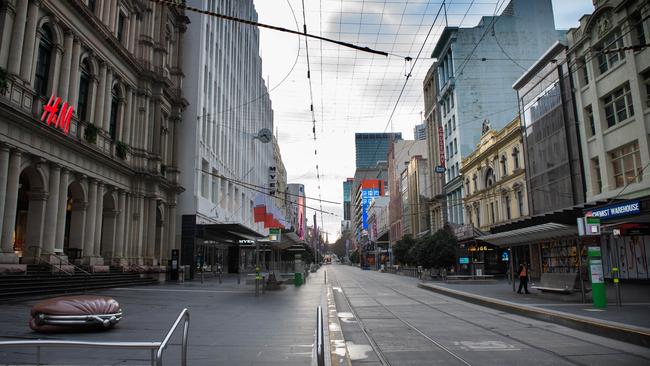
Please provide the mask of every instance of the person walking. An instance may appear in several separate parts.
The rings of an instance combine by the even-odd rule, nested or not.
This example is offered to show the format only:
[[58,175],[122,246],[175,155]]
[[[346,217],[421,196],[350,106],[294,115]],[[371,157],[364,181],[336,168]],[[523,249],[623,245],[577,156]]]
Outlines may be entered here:
[[528,270],[526,264],[520,264],[518,272],[519,277],[520,281],[519,287],[517,293],[521,294],[522,288],[523,287],[525,291],[525,294],[530,294],[530,293],[527,286],[528,282]]

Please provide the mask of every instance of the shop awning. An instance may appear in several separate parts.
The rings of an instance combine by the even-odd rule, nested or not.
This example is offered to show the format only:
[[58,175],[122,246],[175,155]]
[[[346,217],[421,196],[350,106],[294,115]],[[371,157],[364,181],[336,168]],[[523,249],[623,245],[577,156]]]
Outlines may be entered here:
[[226,223],[224,224],[200,224],[196,225],[197,233],[198,237],[209,240],[222,241],[232,241],[237,242],[240,240],[256,240],[265,236],[239,223]]
[[499,233],[480,236],[476,239],[498,246],[510,246],[523,245],[535,242],[535,241],[560,238],[570,236],[577,236],[578,232],[576,226],[562,224],[550,222],[543,224],[528,227]]

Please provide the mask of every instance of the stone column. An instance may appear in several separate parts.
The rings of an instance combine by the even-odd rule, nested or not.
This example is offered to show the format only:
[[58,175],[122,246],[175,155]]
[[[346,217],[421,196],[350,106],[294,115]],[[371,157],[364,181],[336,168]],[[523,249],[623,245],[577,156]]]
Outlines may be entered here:
[[26,226],[27,227],[25,235],[25,244],[23,251],[27,253],[27,256],[23,256],[23,260],[25,263],[36,262],[36,258],[43,253],[43,233],[45,217],[46,202],[48,198],[48,193],[41,191],[28,192],[29,203],[29,207]]
[[54,250],[57,254],[63,253],[64,246],[66,218],[68,197],[68,170],[62,167],[60,174],[59,195],[58,209],[56,227],[56,236]]
[[8,7],[3,8],[5,9],[0,9],[0,17],[4,17],[4,20],[0,24],[0,67],[6,69],[7,69],[7,65],[11,41],[12,41],[12,33],[14,22],[14,15],[13,11],[9,11]]
[[119,214],[117,223],[116,236],[113,254],[114,263],[120,264],[124,263],[124,252],[125,240],[124,235],[126,224],[127,209],[126,206],[126,192],[122,190],[119,194],[119,199],[118,206]]
[[172,138],[172,161],[171,163],[173,167],[177,168],[179,167],[178,163],[179,155],[179,132],[180,120],[175,117],[172,121],[172,129],[173,133]]
[[159,156],[161,155],[161,122],[162,118],[161,103],[159,99],[157,98],[154,103],[153,110],[154,110],[153,117],[154,121],[153,122],[153,142],[151,151],[155,154]]
[[143,263],[143,259],[144,248],[143,247],[144,243],[144,239],[145,205],[145,201],[144,196],[139,195],[136,200],[137,207],[136,240],[135,256],[138,263],[141,264]]
[[108,27],[110,23],[110,19],[111,9],[110,11],[111,1],[109,0],[104,0],[102,1],[103,5],[103,9],[101,13],[101,19],[104,24]]
[[157,265],[157,261],[155,257],[155,247],[157,243],[155,241],[156,237],[155,233],[156,229],[156,202],[157,202],[155,198],[147,198],[147,215],[146,230],[147,234],[146,247],[146,260],[150,262],[146,264]]
[[93,120],[91,120],[98,129],[100,129],[103,127],[104,105],[105,99],[104,94],[106,90],[107,78],[107,65],[104,63],[100,64],[99,77],[99,86],[96,93],[93,94],[93,98],[96,102],[95,101],[96,106]]
[[105,192],[105,188],[104,183],[100,181],[97,185],[97,201],[95,231],[94,237],[93,252],[93,257],[101,257],[101,246],[103,226],[103,217],[104,219],[103,210],[103,197]]
[[[58,84],[60,77],[61,68],[61,64],[63,49],[58,45],[56,45],[53,50],[52,58],[51,63],[51,69],[52,71],[49,76],[49,80],[47,81],[49,88],[47,95],[58,95]],[[34,67],[35,70],[35,64]]]
[[[95,119],[96,111],[96,105],[98,102],[98,90],[99,92],[98,83],[98,79],[94,76],[90,79],[89,92],[89,96],[87,114],[87,120],[94,123]],[[76,98],[78,100],[78,94]]]
[[103,128],[105,131],[109,131],[110,121],[111,115],[110,117],[111,107],[112,90],[113,76],[113,71],[109,68],[107,68],[106,77],[106,81],[104,93],[104,100],[103,117],[102,116],[103,123]]
[[131,53],[135,53],[135,49],[136,29],[137,16],[133,13],[129,19],[129,30],[128,45],[128,49]]
[[97,208],[97,180],[93,179],[89,179],[88,182],[89,187],[88,202],[85,218],[86,218],[85,233],[83,243],[83,249],[82,254],[84,258],[84,264],[92,264],[93,250],[95,239],[95,231]]
[[[3,226],[4,218],[4,213],[5,205],[7,194],[7,190],[8,172],[9,166],[10,150],[8,146],[0,143],[0,234]],[[0,263],[2,263],[2,253],[13,253],[13,250],[9,250],[5,251],[4,243],[1,242],[1,236],[0,239],[0,243],[2,243],[2,247],[0,247]]]
[[80,56],[81,48],[81,44],[80,40],[76,37],[74,37],[72,52],[71,63],[71,70],[69,80],[69,84],[68,103],[73,106],[76,110],[78,105],[77,100],[78,102],[79,80]]
[[33,0],[29,2],[27,22],[26,25],[24,42],[22,52],[20,74],[22,79],[32,84],[33,80],[32,68],[32,64],[35,63],[34,53],[36,50],[35,43],[37,27],[39,6],[40,0]]
[[43,254],[47,256],[54,252],[56,235],[59,198],[60,177],[61,167],[57,164],[50,164],[48,198],[44,221],[43,250]]
[[22,153],[19,151],[13,151],[10,156],[7,180],[6,197],[5,202],[2,235],[2,255],[0,259],[4,263],[18,263],[18,258],[13,251],[13,236],[15,227],[17,203],[19,186],[19,181]]
[[119,100],[118,115],[116,126],[116,140],[124,142],[123,139],[123,133],[125,122],[125,118],[126,112],[125,114],[126,106],[126,101],[125,97],[124,97]]
[[15,51],[9,53],[8,65],[7,68],[9,74],[20,75],[22,51],[24,46],[25,29],[26,25],[29,0],[16,0],[16,9],[15,22],[14,20],[10,49]]
[[108,23],[110,31],[115,34],[117,33],[116,30],[116,26],[117,20],[116,22],[118,11],[118,4],[117,0],[103,0],[109,2],[110,2],[110,18]]
[[73,43],[74,39],[72,34],[69,30],[65,34],[64,45],[64,49],[61,74],[59,81],[58,94],[64,102],[68,102],[69,89],[70,83],[70,75],[72,60],[72,55]]
[[133,93],[131,89],[127,87],[127,91],[126,118],[122,121],[123,129],[122,127],[123,137],[123,142],[127,144],[131,145],[131,130],[133,123],[133,112],[134,114],[133,101],[134,103]]
[[171,250],[178,248],[176,237],[176,205],[171,203],[168,207],[168,215],[167,226],[168,238],[167,257],[171,256]]

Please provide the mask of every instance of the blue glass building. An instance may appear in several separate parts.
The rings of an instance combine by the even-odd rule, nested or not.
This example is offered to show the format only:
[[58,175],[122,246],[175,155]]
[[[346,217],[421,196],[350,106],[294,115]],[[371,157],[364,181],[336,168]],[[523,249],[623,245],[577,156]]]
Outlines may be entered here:
[[403,139],[401,133],[356,133],[355,136],[356,160],[356,168],[374,168],[379,161],[386,161],[388,151],[391,141]]

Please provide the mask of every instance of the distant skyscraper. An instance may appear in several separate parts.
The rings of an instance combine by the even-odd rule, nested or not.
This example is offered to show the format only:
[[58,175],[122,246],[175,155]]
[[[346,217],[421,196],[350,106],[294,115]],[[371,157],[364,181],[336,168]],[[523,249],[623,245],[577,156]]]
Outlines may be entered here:
[[344,216],[344,220],[350,220],[351,212],[351,200],[350,195],[354,180],[354,178],[347,178],[347,180],[343,182],[343,202]]
[[379,161],[386,161],[387,159],[388,148],[392,140],[401,140],[402,136],[401,133],[356,133],[355,136],[356,160],[356,168],[374,168]]
[[425,122],[421,124],[415,125],[414,130],[414,140],[426,140],[426,127]]

